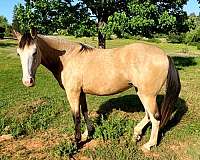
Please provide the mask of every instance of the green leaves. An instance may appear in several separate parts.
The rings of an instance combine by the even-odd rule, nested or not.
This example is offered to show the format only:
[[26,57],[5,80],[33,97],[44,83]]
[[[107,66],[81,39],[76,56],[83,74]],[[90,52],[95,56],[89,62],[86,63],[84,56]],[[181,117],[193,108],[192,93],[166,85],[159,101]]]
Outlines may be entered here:
[[8,22],[6,18],[7,17],[1,16],[0,17],[0,27],[7,28],[8,26]]
[[165,32],[167,32],[175,30],[176,21],[176,17],[175,17],[171,15],[166,11],[164,11],[160,16],[158,20],[158,22],[160,29],[164,31]]
[[103,32],[106,33],[108,38],[110,39],[111,35],[116,35],[120,38],[125,37],[128,35],[134,36],[135,35],[139,35],[147,37],[151,37],[154,33],[162,33],[167,34],[170,32],[185,32],[188,30],[187,21],[187,17],[182,9],[183,4],[187,3],[185,2],[187,1],[173,1],[172,3],[168,2],[156,1],[145,0],[141,1],[137,0],[133,1],[129,0],[131,1],[127,1],[126,5],[127,5],[126,9],[122,12],[120,11],[116,12],[108,18],[108,20],[107,25],[103,27]]
[[32,0],[26,0],[24,5],[20,4],[14,7],[13,26],[22,32],[32,27],[32,26],[37,27],[41,34],[46,34],[61,33],[69,35],[75,35],[76,37],[97,35],[98,30],[108,37],[109,39],[113,34],[120,38],[138,35],[150,37],[155,33],[162,33],[167,34],[170,32],[187,32],[193,25],[194,18],[187,21],[187,15],[182,9],[184,4],[186,4],[187,0],[177,0],[164,2],[159,0],[155,1],[149,0],[117,0],[119,1],[111,0],[78,0],[76,4],[69,0],[61,1],[63,0],[40,0],[36,1]]
[[127,26],[128,22],[128,17],[127,17],[125,12],[119,13],[115,12],[114,15],[110,16],[108,20],[107,25],[106,25],[102,28],[102,32],[106,34],[109,39],[111,37],[113,33],[117,35],[117,37],[121,38],[125,36],[125,32],[127,31],[128,25]]
[[51,0],[40,0],[38,1],[26,0],[25,5],[20,4],[15,6],[14,9],[13,24],[14,28],[22,32],[28,30],[33,26],[37,28],[39,33],[44,34],[52,34],[56,32],[61,29],[62,30],[63,29],[67,30],[69,34],[76,35],[76,30],[81,30],[77,33],[81,33],[85,35],[89,35],[89,36],[93,35],[93,32],[90,32],[92,26],[93,28],[95,23],[95,22],[91,20],[90,20],[88,11],[84,6],[79,3],[75,4],[77,5],[72,5],[71,1]]

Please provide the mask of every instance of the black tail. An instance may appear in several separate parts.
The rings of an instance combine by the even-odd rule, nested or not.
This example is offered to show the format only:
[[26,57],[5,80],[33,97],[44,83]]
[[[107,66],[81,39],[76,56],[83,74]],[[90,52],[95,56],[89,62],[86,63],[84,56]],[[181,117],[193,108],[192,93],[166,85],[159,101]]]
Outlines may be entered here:
[[180,91],[181,87],[180,80],[178,72],[175,67],[173,62],[171,58],[168,55],[169,65],[167,78],[166,87],[166,94],[160,110],[161,117],[160,128],[163,128],[166,124],[170,118],[171,115],[175,106],[175,104],[178,98]]

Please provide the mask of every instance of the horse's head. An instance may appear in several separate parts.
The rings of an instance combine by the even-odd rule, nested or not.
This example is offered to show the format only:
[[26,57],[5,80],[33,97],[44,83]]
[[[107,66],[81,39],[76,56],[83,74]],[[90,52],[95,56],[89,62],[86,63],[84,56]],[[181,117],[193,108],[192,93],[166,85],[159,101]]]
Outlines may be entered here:
[[39,53],[37,46],[37,34],[35,30],[31,30],[31,32],[27,32],[22,35],[19,33],[14,31],[15,34],[19,42],[18,49],[17,47],[17,52],[20,57],[20,61],[21,60],[23,74],[22,81],[25,86],[30,87],[34,86],[35,82],[35,77],[36,71],[38,67],[41,62],[41,56]]

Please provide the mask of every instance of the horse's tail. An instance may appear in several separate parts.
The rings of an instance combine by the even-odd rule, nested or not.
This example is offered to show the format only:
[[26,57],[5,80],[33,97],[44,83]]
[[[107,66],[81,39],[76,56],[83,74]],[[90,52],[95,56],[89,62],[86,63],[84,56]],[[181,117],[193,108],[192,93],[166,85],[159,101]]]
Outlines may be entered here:
[[161,106],[160,112],[161,118],[160,124],[160,128],[163,128],[166,124],[168,120],[169,120],[175,106],[175,104],[177,100],[181,89],[181,85],[179,75],[171,58],[168,56],[169,65],[167,78],[166,83],[166,94],[164,98],[164,100]]

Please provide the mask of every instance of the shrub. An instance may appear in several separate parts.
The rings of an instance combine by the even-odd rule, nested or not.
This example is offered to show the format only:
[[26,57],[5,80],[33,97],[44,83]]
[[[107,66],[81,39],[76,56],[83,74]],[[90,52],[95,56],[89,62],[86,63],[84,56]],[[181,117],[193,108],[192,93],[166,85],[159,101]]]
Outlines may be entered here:
[[1,27],[0,28],[0,39],[3,39],[5,34],[5,28]]
[[200,50],[200,43],[197,44],[197,49]]
[[156,43],[161,43],[161,40],[157,38],[151,38],[145,41]]
[[184,43],[185,41],[185,35],[186,37],[185,33],[178,34],[174,33],[170,33],[168,36],[167,41],[171,43]]
[[185,43],[190,44],[192,42],[200,42],[200,27],[195,28],[197,29],[191,30],[191,31],[186,33],[185,42]]
[[54,148],[54,153],[56,157],[70,157],[75,154],[76,154],[78,149],[76,144],[71,142],[66,142],[64,141],[62,142]]
[[138,35],[134,36],[132,36],[132,39],[137,40],[142,40],[144,38],[142,36]]
[[188,45],[193,46],[197,46],[198,44],[198,42],[189,42]]
[[120,117],[115,118],[113,117],[108,118],[110,119],[105,119],[103,115],[99,121],[100,125],[95,128],[95,131],[94,138],[98,138],[104,140],[114,140],[118,139],[118,138],[126,133],[129,135],[133,133],[132,131],[133,125],[134,127],[134,122],[130,120],[125,119]]
[[60,36],[61,35],[67,36],[68,34],[68,33],[67,29],[58,29],[57,32]]

